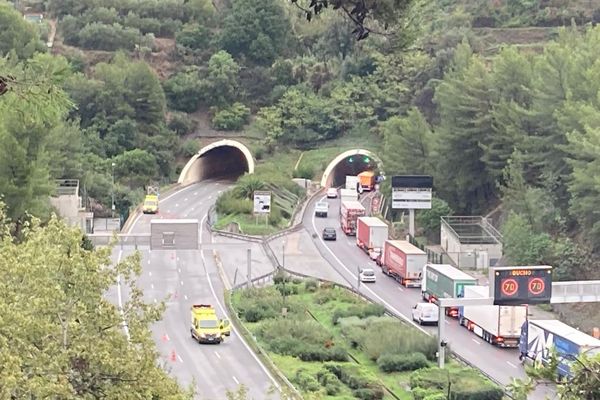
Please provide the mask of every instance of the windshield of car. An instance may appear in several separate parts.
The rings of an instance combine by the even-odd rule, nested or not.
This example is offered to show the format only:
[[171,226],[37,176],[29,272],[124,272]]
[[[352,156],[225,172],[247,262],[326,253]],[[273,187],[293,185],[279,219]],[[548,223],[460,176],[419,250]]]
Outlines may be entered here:
[[333,228],[325,228],[324,231],[326,233],[335,233],[335,229]]
[[324,202],[318,202],[316,205],[317,208],[328,208],[329,204]]
[[373,270],[368,269],[364,269],[366,270],[363,270],[363,275],[367,276],[371,276],[375,275]]
[[199,323],[200,328],[216,328],[217,326],[217,321],[215,320],[200,320]]
[[155,201],[146,201],[145,204],[147,206],[153,206],[157,205],[157,202]]

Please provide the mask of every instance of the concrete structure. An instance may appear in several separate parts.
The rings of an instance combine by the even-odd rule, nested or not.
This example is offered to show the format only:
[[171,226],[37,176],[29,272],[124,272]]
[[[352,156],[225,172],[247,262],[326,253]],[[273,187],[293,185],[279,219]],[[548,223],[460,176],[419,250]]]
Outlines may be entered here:
[[247,147],[241,143],[233,140],[225,139],[210,144],[204,147],[188,161],[182,170],[178,180],[179,184],[186,185],[206,179],[210,178],[236,175],[236,177],[246,172],[253,173],[255,167],[254,160],[251,153]]
[[367,156],[371,158],[376,161],[378,169],[382,170],[383,164],[380,158],[369,150],[361,149],[353,149],[344,152],[335,157],[328,165],[325,170],[322,176],[321,181],[321,187],[326,187],[332,184],[333,178],[333,173],[337,165],[347,158],[352,156],[359,155]]
[[150,230],[151,234],[150,241],[150,250],[178,249],[182,250],[187,249],[198,250],[199,240],[199,224],[198,219],[151,219]]
[[56,196],[50,198],[51,205],[55,208],[59,216],[66,221],[70,225],[77,226],[85,233],[93,233],[93,213],[86,211],[82,204],[82,200],[79,194],[79,181],[75,179],[56,180],[57,188]]
[[484,217],[478,216],[447,216],[441,218],[441,246],[443,250],[457,267],[465,269],[485,269],[495,265],[502,256],[502,236]]

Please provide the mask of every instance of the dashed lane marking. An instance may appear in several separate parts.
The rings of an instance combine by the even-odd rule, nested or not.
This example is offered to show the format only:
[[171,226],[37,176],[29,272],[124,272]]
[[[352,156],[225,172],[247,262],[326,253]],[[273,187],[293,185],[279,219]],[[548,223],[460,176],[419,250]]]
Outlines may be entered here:
[[481,345],[481,342],[477,340],[472,338],[471,340],[476,343],[476,344]]
[[234,376],[232,376],[234,381],[239,385],[240,383],[236,377]]

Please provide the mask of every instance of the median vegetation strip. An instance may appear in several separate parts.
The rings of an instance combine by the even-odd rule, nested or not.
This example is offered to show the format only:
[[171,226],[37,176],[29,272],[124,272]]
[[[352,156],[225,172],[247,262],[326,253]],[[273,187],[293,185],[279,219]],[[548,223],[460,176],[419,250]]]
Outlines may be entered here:
[[435,368],[436,339],[423,335],[415,329],[385,315],[383,306],[367,302],[346,289],[313,280],[293,278],[279,274],[274,277],[274,286],[237,290],[232,295],[232,304],[240,319],[266,353],[287,378],[300,390],[305,398],[340,399],[409,399],[432,400],[444,398],[450,393],[450,399],[477,399],[501,400],[503,390],[491,383],[474,370],[451,363],[445,371]]

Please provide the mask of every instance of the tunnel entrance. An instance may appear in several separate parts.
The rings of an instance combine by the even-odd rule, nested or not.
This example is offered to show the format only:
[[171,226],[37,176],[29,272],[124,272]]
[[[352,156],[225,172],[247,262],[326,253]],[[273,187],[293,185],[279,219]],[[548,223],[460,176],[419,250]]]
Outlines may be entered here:
[[337,156],[326,168],[321,181],[321,187],[336,187],[345,185],[346,175],[355,176],[364,171],[372,171],[378,168],[381,172],[382,162],[378,157],[370,151],[362,149],[353,149],[345,152]]
[[191,158],[183,169],[177,182],[184,185],[208,179],[224,179],[233,181],[246,172],[250,173],[254,173],[254,161],[250,152],[247,147],[240,143],[232,140],[222,140],[204,147],[195,155]]

